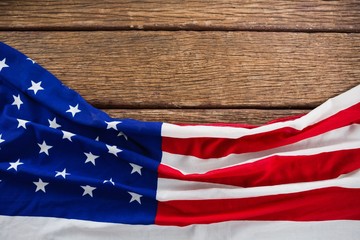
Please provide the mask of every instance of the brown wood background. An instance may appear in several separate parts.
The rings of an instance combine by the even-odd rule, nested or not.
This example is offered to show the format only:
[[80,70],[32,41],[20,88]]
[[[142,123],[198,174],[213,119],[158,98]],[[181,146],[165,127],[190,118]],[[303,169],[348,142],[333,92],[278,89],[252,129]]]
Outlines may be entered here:
[[268,1],[262,0],[250,1],[220,0],[198,1],[193,0],[161,1],[74,0],[70,1],[31,0],[1,0],[0,5],[0,40],[20,50],[49,70],[67,85],[77,91],[93,105],[106,111],[112,116],[121,118],[128,117],[144,120],[175,122],[234,122],[252,124],[261,124],[276,118],[306,113],[326,100],[355,86],[360,83],[360,0],[330,1]]

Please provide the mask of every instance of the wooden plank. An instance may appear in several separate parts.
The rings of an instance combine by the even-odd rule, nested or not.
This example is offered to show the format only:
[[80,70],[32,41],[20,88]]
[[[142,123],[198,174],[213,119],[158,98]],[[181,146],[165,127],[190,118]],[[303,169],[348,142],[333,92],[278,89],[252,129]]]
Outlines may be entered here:
[[144,121],[156,121],[174,123],[234,123],[256,125],[264,124],[275,119],[298,115],[307,113],[310,110],[296,110],[292,109],[274,110],[244,109],[105,109],[104,111],[114,118],[131,118]]
[[305,33],[237,32],[194,32],[107,31],[103,32],[2,32],[0,39],[26,53],[56,75],[67,85],[77,91],[93,104],[103,108],[258,108],[311,108],[336,95],[360,83],[360,34],[330,33],[313,34]]
[[143,1],[131,0],[124,1],[112,0],[80,0],[64,1],[42,0],[25,1],[17,0],[1,0],[0,5],[0,29],[97,29],[101,28],[116,29],[215,29],[238,30],[263,30],[322,31],[339,31],[356,32],[360,31],[360,5],[358,0],[330,1],[315,1],[311,0],[297,1],[289,1],[285,0],[273,1],[262,0],[246,1],[231,0],[227,1],[219,0],[204,1],[200,0],[170,1],[161,1],[147,0]]

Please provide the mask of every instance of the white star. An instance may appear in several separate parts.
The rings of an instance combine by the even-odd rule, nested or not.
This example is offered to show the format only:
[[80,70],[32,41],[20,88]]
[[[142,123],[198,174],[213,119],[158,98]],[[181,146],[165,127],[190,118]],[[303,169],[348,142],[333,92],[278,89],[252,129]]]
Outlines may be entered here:
[[141,175],[141,171],[142,167],[138,165],[132,163],[128,163],[131,165],[132,169],[131,174],[135,173],[136,172]]
[[122,132],[118,132],[120,133],[116,136],[120,137],[118,136],[124,136],[125,140],[128,140],[128,137]]
[[30,58],[26,58],[26,60],[31,61],[33,64],[37,62],[35,61]]
[[109,180],[105,180],[103,181],[104,185],[106,183],[111,183],[112,185],[116,185],[115,184],[112,179],[111,177]]
[[18,124],[17,128],[24,127],[22,128],[26,129],[26,123],[30,122],[22,119],[17,119],[18,123]]
[[36,83],[33,81],[31,81],[32,85],[32,86],[27,89],[30,90],[34,91],[35,96],[39,90],[43,90],[45,89],[41,87],[41,83],[43,82],[40,81]]
[[121,123],[121,121],[113,121],[109,122],[105,121],[105,122],[107,125],[107,129],[112,129],[110,128],[117,130],[119,130],[117,128],[117,124]]
[[52,120],[48,119],[50,129],[51,128],[52,128],[56,129],[62,126],[60,125],[56,122],[56,117]]
[[66,172],[66,168],[64,168],[64,170],[60,172],[61,171],[56,171],[56,173],[55,177],[61,176],[65,179],[67,175],[71,175],[71,174]]
[[82,196],[84,196],[88,194],[89,195],[92,197],[93,197],[93,192],[96,188],[97,187],[92,187],[88,185],[84,186],[80,186],[84,189],[84,192]]
[[15,169],[13,170],[17,171],[17,167],[20,165],[24,164],[22,161],[21,163],[19,158],[16,162],[12,162],[8,163],[10,164],[10,167],[6,170]]
[[130,203],[134,201],[137,201],[140,205],[141,203],[141,199],[139,199],[143,196],[142,195],[135,193],[131,192],[127,192],[131,195],[131,198]]
[[99,141],[99,136],[97,136],[95,140],[95,141]]
[[12,104],[12,105],[16,105],[19,110],[22,103],[23,105],[22,99],[21,101],[20,96],[18,93],[18,96],[13,95],[14,101]]
[[62,131],[63,135],[63,138],[61,139],[67,139],[72,142],[71,136],[72,137],[76,135],[72,133],[71,132],[63,131]]
[[73,107],[74,106],[69,105],[69,109],[65,112],[70,112],[74,118],[75,114],[76,114],[82,111],[78,109],[78,103],[77,105]]
[[0,73],[2,69],[8,67],[10,67],[5,63],[6,59],[5,57],[1,62],[0,60]]
[[2,134],[0,134],[0,143],[4,142],[6,140],[2,139]]
[[49,183],[41,181],[43,180],[39,178],[38,182],[32,182],[36,185],[36,189],[35,192],[40,191],[40,190],[44,192],[45,194],[46,190],[45,192],[45,186],[49,184]]
[[49,154],[48,150],[52,148],[54,146],[47,145],[45,141],[44,140],[42,144],[37,143],[39,144],[38,145],[40,148],[39,154],[41,153],[45,153],[46,155],[50,155]]
[[95,159],[99,158],[100,157],[91,153],[92,152],[86,153],[84,151],[84,155],[85,154],[87,158],[85,162],[85,163],[90,162],[94,165],[95,165]]
[[116,146],[111,146],[106,144],[107,150],[108,148],[108,153],[115,154],[113,155],[117,156],[117,153],[122,152],[122,150],[117,148]]

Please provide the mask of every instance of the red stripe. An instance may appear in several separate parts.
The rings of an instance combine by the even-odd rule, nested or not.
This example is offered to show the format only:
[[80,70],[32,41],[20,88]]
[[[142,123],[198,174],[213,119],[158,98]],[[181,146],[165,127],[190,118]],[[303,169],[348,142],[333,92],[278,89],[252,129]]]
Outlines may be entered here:
[[335,178],[342,174],[348,173],[360,168],[360,149],[351,149],[332,152],[328,152],[307,156],[272,156],[252,163],[244,164],[223,169],[217,169],[204,174],[191,174],[185,175],[175,169],[160,164],[158,171],[160,178],[169,178],[185,180],[216,183],[246,187],[266,186],[299,182],[308,182]]
[[241,128],[245,128],[250,129],[258,127],[258,125],[243,124],[235,123],[207,123],[199,124],[193,123],[195,124],[187,123],[177,123],[174,125],[181,126],[206,126],[223,127],[228,127]]
[[246,136],[237,139],[215,138],[204,137],[198,138],[188,138],[184,139],[167,137],[163,137],[162,146],[163,151],[176,154],[189,155],[204,159],[211,158],[218,158],[227,156],[230,154],[236,154],[259,151],[273,148],[294,143],[326,132],[332,130],[355,123],[360,123],[360,103],[357,104],[330,117],[318,123],[301,130],[299,130],[288,127],[283,128],[267,132]]
[[198,200],[159,202],[155,223],[159,225],[172,225],[183,226],[193,224],[200,224],[211,223],[234,220],[278,220],[301,221],[345,220],[360,220],[360,206],[359,202],[360,196],[360,189],[349,189],[337,187],[326,188],[289,194],[283,194],[268,196],[238,199],[212,200]]
[[299,114],[297,115],[284,117],[273,120],[266,123],[265,125],[271,124],[275,123],[288,121],[297,119],[307,114]]

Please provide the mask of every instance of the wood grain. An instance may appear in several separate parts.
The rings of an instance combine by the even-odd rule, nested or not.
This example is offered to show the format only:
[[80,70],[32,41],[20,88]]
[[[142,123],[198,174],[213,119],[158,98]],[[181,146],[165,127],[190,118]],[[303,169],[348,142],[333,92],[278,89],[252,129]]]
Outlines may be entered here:
[[131,118],[146,121],[157,121],[173,123],[234,123],[256,125],[264,124],[275,119],[304,114],[308,112],[308,110],[296,110],[292,109],[272,110],[244,109],[105,109],[104,111],[114,118]]
[[316,1],[312,0],[296,1],[281,0],[277,1],[257,0],[251,1],[227,0],[229,1],[217,0],[204,1],[200,0],[170,1],[162,1],[146,0],[142,1],[132,0],[121,1],[115,0],[80,0],[64,1],[42,0],[25,1],[19,0],[1,0],[0,5],[0,29],[86,29],[90,30],[105,29],[155,29],[170,30],[183,29],[192,30],[197,29],[206,30],[220,29],[227,30],[286,31],[327,31],[360,32],[360,5],[358,0],[330,1]]
[[198,32],[124,31],[86,32],[38,32],[1,32],[0,40],[22,51],[59,77],[65,84],[79,92],[91,103],[101,108],[288,108],[312,108],[326,100],[360,83],[360,34],[330,33],[283,33],[261,32]]

